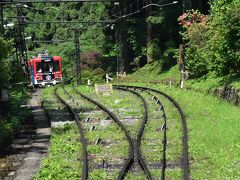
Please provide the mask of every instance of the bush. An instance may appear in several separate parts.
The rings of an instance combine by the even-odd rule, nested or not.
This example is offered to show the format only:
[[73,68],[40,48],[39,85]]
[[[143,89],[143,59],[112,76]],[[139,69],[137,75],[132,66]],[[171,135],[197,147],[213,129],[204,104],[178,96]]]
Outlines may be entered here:
[[100,68],[98,68],[94,70],[88,69],[86,69],[82,71],[82,82],[83,84],[87,84],[87,81],[88,79],[91,80],[91,84],[97,83],[101,83],[104,82],[105,72]]
[[1,146],[9,140],[17,131],[20,127],[21,123],[26,119],[32,118],[30,110],[25,107],[19,109],[20,106],[28,101],[29,97],[27,92],[26,89],[17,88],[15,89],[11,89],[10,92],[10,106],[9,115],[5,117],[5,116],[0,117],[0,146]]
[[191,11],[187,13],[182,15],[179,19],[181,24],[186,30],[183,34],[184,39],[188,42],[188,46],[186,50],[186,68],[191,71],[194,77],[199,77],[205,75],[217,76],[234,75],[240,75],[240,68],[239,70],[240,62],[240,17],[240,1],[236,0],[227,1],[223,0],[214,0],[211,5],[211,15],[208,17],[199,13],[198,11]]
[[147,50],[147,55],[154,61],[160,59],[160,49],[156,40],[151,40],[153,41],[149,42]]
[[200,12],[192,10],[187,13],[186,13],[179,17],[180,24],[187,30],[183,33],[182,33],[184,40],[188,42],[187,44],[185,61],[187,70],[191,71],[191,73],[194,77],[198,77],[204,75],[208,73],[207,68],[207,63],[204,58],[204,48],[207,38],[206,33],[208,29],[207,28],[207,16],[203,15]]
[[229,1],[226,3],[222,0],[219,1],[215,1],[212,5],[212,19],[209,24],[209,28],[208,32],[209,40],[207,41],[206,48],[207,52],[205,57],[209,59],[209,68],[208,66],[209,71],[213,73],[218,76],[225,75],[240,75],[239,65],[240,66],[240,34],[240,1],[236,0]]
[[10,43],[6,41],[0,36],[0,89],[4,88],[8,85],[10,77],[10,65],[9,61],[6,60],[7,55],[8,57],[10,47]]

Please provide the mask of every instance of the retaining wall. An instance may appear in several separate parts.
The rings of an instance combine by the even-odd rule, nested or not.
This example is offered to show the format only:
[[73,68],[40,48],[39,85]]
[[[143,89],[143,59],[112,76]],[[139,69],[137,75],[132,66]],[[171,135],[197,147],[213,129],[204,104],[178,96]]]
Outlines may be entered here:
[[235,105],[240,106],[240,89],[237,89],[233,87],[229,87],[225,86],[225,87],[215,89],[213,92],[213,94],[219,97],[227,100],[231,102]]

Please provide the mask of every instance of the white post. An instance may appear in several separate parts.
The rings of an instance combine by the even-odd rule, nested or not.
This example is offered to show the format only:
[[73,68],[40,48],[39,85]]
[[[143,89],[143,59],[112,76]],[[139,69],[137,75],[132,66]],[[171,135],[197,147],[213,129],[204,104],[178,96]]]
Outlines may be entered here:
[[169,81],[170,91],[172,87],[172,81]]
[[108,74],[106,74],[106,83],[108,84],[109,83]]
[[181,70],[181,83],[180,88],[183,89],[184,85],[184,72],[185,71]]
[[110,75],[106,74],[106,82],[108,85],[109,81],[112,81],[114,79],[108,76]]
[[181,89],[183,89],[184,85],[184,80],[181,80]]
[[90,80],[91,79],[88,79],[87,84],[87,86],[90,86],[91,85]]

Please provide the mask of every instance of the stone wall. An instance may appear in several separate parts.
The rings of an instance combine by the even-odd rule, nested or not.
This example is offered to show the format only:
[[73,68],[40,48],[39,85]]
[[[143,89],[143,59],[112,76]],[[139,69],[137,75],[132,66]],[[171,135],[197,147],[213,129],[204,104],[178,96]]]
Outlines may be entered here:
[[235,105],[240,106],[240,89],[237,89],[233,87],[229,87],[225,86],[226,87],[218,88],[217,89],[213,91],[213,94],[219,97],[227,100],[231,102]]

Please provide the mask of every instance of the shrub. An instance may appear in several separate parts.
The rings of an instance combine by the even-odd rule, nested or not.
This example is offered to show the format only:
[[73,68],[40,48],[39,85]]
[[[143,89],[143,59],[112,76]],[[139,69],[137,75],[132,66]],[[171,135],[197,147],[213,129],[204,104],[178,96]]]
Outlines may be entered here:
[[7,55],[8,57],[10,47],[10,43],[9,43],[6,41],[0,36],[0,91],[1,89],[6,87],[10,78],[10,64],[6,59]]
[[186,13],[179,17],[180,24],[187,30],[183,33],[184,40],[188,42],[186,52],[186,68],[191,71],[194,77],[199,77],[207,74],[214,76],[236,75],[240,75],[240,68],[239,70],[240,62],[240,5],[240,1],[236,0],[227,1],[223,0],[216,0],[211,3],[211,14],[209,17],[201,14],[197,11],[190,11]]
[[184,40],[188,42],[187,44],[186,53],[186,57],[185,61],[187,70],[191,71],[191,73],[194,77],[198,77],[208,73],[207,68],[207,63],[204,58],[204,48],[206,41],[208,37],[206,37],[207,27],[207,16],[201,14],[200,12],[191,10],[187,13],[186,13],[179,17],[180,24],[187,30],[183,33],[182,33]]

